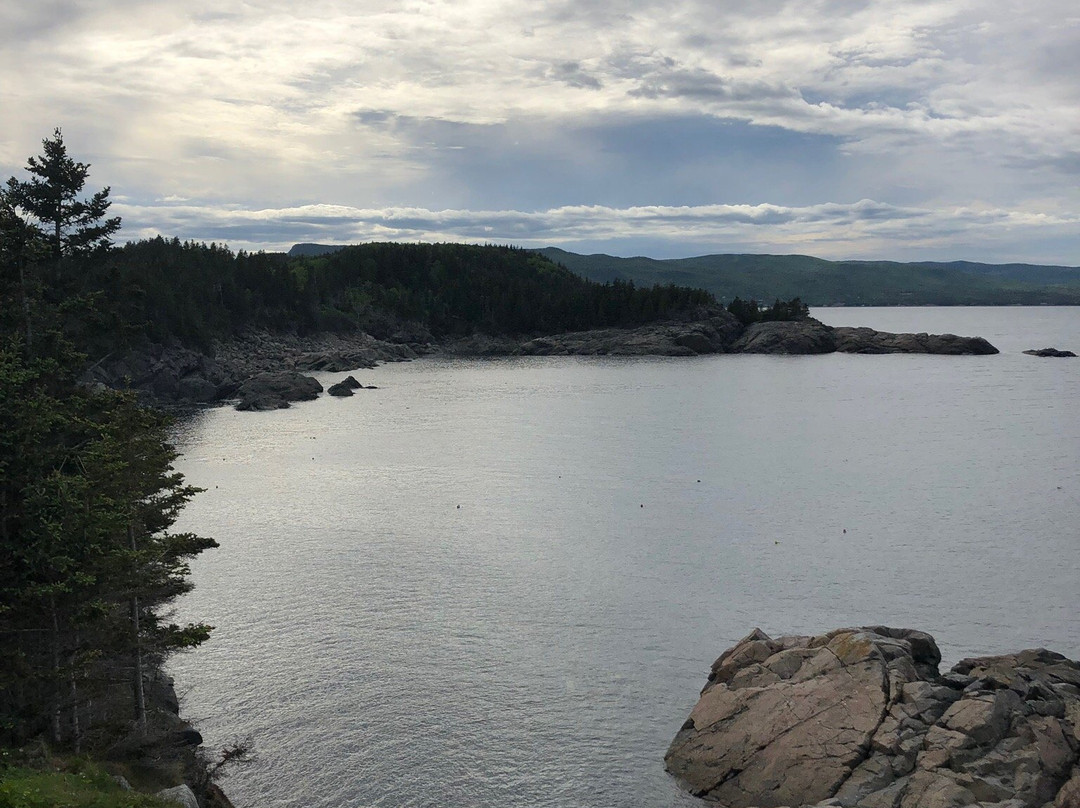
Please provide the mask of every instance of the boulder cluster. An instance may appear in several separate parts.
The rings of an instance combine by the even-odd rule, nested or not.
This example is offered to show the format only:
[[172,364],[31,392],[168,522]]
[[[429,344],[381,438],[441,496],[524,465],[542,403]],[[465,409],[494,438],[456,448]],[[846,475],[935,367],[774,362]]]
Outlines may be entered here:
[[948,674],[939,674],[940,653],[933,637],[921,631],[876,627],[836,630],[823,635],[770,638],[758,629],[716,659],[699,701],[665,755],[666,768],[694,794],[732,808],[802,806],[860,808],[1080,808],[1080,663],[1044,649],[960,661]]
[[294,401],[315,397],[306,391],[310,384],[299,380],[300,373],[310,372],[339,372],[373,367],[382,362],[406,361],[417,357],[425,346],[382,341],[365,334],[321,334],[308,337],[252,332],[225,342],[218,343],[205,353],[176,345],[167,346],[150,344],[122,353],[110,354],[90,366],[84,373],[83,381],[87,384],[134,390],[159,403],[180,405],[207,404],[240,399],[240,409],[275,409]]

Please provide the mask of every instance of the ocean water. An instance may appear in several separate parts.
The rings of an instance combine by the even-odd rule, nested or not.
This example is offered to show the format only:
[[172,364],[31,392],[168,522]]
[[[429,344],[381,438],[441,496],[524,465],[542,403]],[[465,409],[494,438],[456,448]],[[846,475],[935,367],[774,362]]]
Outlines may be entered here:
[[1080,350],[1080,308],[819,309],[815,314],[833,325],[984,335],[1004,352],[992,357],[874,356],[423,360],[353,373],[372,389],[270,413],[202,412],[178,428],[179,468],[204,491],[187,508],[178,527],[216,537],[223,545],[192,564],[196,589],[178,605],[178,618],[206,620],[217,627],[210,643],[173,661],[185,715],[199,726],[210,748],[251,736],[258,758],[223,782],[239,808],[370,806],[695,806],[663,770],[662,753],[694,704],[714,657],[757,626],[774,635],[880,623],[932,632],[949,666],[963,657],[1043,646],[1080,658],[1080,360],[1038,359],[1019,351],[1050,346]]

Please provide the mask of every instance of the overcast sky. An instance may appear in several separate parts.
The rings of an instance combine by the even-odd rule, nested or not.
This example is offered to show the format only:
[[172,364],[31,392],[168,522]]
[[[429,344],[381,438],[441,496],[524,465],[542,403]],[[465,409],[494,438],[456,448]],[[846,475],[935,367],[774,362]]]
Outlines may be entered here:
[[578,252],[674,257],[717,252],[807,253],[829,258],[954,259],[1080,264],[1080,9],[1074,0],[752,0],[746,1],[650,0],[307,0],[0,0],[0,176],[16,175],[57,125],[74,157],[91,164],[91,185],[110,185],[124,241],[159,234],[228,244],[233,248],[279,250],[299,241],[450,240],[560,246]]

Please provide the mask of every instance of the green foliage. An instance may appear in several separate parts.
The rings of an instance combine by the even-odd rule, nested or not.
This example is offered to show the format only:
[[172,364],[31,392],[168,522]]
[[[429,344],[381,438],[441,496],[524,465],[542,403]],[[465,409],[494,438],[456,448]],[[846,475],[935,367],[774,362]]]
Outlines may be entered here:
[[99,767],[85,760],[76,760],[67,762],[64,771],[43,770],[23,767],[0,769],[0,808],[175,808],[175,804],[150,795],[125,790],[107,773]]
[[494,334],[532,334],[615,326],[633,326],[668,317],[697,306],[716,304],[710,293],[669,284],[644,288],[622,281],[599,283],[587,281],[533,252],[507,247],[454,244],[410,244],[376,243],[343,248],[324,255],[288,257],[284,255],[233,253],[220,246],[179,242],[158,238],[126,245],[94,270],[94,284],[110,304],[111,319],[103,323],[97,338],[84,340],[96,355],[144,338],[158,343],[176,340],[195,347],[208,348],[212,340],[248,329],[345,332],[361,329],[380,337],[391,336],[402,319],[420,323],[438,337],[465,335],[475,332]]
[[43,155],[29,158],[26,169],[31,176],[28,180],[8,179],[7,193],[10,203],[47,235],[54,258],[84,256],[99,253],[111,245],[109,237],[120,228],[120,218],[105,219],[110,204],[108,187],[86,198],[81,197],[90,166],[75,161],[68,156],[59,127],[51,137],[43,140]]
[[82,208],[69,200],[67,187],[82,188],[87,167],[67,159],[59,133],[46,144],[46,156],[29,164],[38,173],[28,192],[13,178],[7,185],[7,196],[23,195],[18,206],[5,205],[0,220],[0,275],[6,282],[0,304],[0,322],[17,326],[0,332],[0,643],[0,742],[17,743],[47,730],[55,743],[77,747],[96,726],[104,703],[115,723],[118,714],[131,721],[130,705],[141,701],[141,679],[172,651],[204,641],[210,628],[200,624],[183,627],[161,624],[159,609],[190,588],[187,560],[217,543],[212,540],[168,531],[194,492],[172,467],[177,455],[166,441],[167,419],[161,414],[141,407],[132,395],[83,387],[76,381],[85,360],[65,336],[86,331],[92,311],[54,286],[51,296],[38,294],[24,279],[39,275],[56,254],[36,248],[45,236],[29,216],[31,196],[62,200],[66,211],[78,211],[60,227],[63,268],[77,265],[92,275],[105,263],[104,240],[114,227],[96,220],[107,208],[107,192],[96,194]]
[[767,308],[761,308],[756,300],[745,301],[737,297],[726,307],[742,324],[747,325],[755,322],[772,321],[789,321],[805,319],[809,317],[809,308],[797,297],[787,301],[776,299],[773,305]]
[[761,319],[761,314],[759,305],[756,300],[745,301],[736,296],[733,301],[728,305],[728,311],[736,317],[743,325],[748,325]]

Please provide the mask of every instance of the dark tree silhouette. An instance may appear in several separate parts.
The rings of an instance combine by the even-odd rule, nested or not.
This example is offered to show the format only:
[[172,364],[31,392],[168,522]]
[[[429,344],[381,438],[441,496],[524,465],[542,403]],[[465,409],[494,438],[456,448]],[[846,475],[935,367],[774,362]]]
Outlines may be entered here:
[[56,128],[52,137],[43,139],[43,155],[29,158],[25,169],[32,176],[27,180],[9,179],[6,188],[8,202],[46,235],[54,258],[85,256],[108,248],[111,244],[110,237],[120,229],[120,217],[106,218],[110,204],[108,187],[85,198],[83,192],[90,165],[76,161],[68,156],[61,130]]

